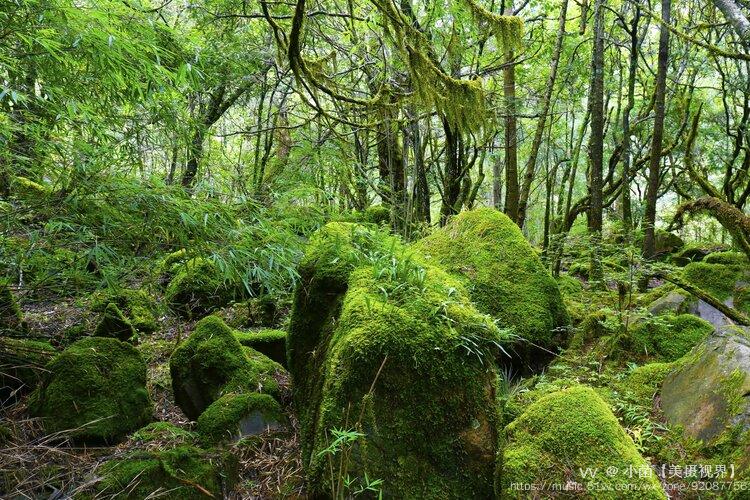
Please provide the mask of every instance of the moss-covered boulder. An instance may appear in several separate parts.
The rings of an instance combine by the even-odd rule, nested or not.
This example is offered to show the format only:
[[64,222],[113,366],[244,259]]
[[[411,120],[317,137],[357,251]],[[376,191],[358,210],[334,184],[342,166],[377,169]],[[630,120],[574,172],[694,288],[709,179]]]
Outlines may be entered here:
[[720,264],[734,266],[750,266],[750,262],[744,253],[732,251],[725,251],[721,252],[715,252],[708,255],[704,260],[705,263],[712,264]]
[[75,342],[46,365],[46,372],[41,384],[32,395],[30,405],[31,412],[42,418],[45,430],[49,433],[68,430],[74,439],[90,442],[114,442],[149,422],[152,417],[152,407],[146,386],[146,365],[138,351],[131,345],[112,338],[90,337]]
[[677,235],[673,233],[659,229],[657,229],[654,234],[655,242],[655,249],[656,255],[662,255],[671,254],[679,250],[685,246],[685,242]]
[[[494,348],[505,340],[491,319],[475,310],[461,282],[435,266],[422,262],[422,257],[379,230],[346,223],[330,223],[313,236],[299,268],[300,281],[296,289],[287,344],[294,400],[300,422],[302,453],[311,491],[320,494],[330,491],[329,459],[336,463],[346,453],[352,478],[382,479],[384,496],[395,498],[486,498],[492,494],[492,479],[496,450],[496,430]],[[334,454],[330,452],[335,430],[357,429],[361,435]]]
[[739,426],[743,430],[750,429],[750,343],[749,330],[728,326],[717,330],[680,362],[680,367],[665,378],[661,393],[662,409],[669,422],[683,427],[689,436],[708,442],[714,442],[727,431]]
[[247,347],[250,347],[267,356],[283,366],[286,366],[286,345],[287,333],[281,330],[271,329],[264,329],[256,331],[235,331],[234,334],[241,344]]
[[221,397],[210,405],[201,415],[198,419],[196,429],[200,436],[201,441],[209,445],[227,441],[235,442],[245,437],[257,435],[270,430],[277,430],[283,427],[286,421],[279,404],[274,398],[265,394],[252,393],[238,394],[230,393]]
[[163,450],[135,451],[122,458],[114,459],[104,463],[96,472],[99,480],[95,486],[96,497],[124,499],[137,498],[173,498],[202,500],[206,498],[227,498],[237,480],[237,460],[228,453],[218,452],[209,452],[190,445],[182,445]]
[[650,408],[653,404],[653,399],[659,391],[663,382],[667,375],[673,371],[678,364],[674,362],[664,363],[658,362],[656,363],[650,363],[633,368],[622,381],[616,382],[616,389],[624,395],[629,400],[643,407]]
[[281,366],[255,350],[242,346],[233,334],[232,330],[217,316],[208,316],[196,324],[195,330],[190,337],[178,346],[170,357],[170,369],[172,384],[176,402],[190,419],[196,420],[205,409],[222,395],[231,392],[262,392],[278,397],[279,393],[279,386],[274,376],[277,372],[284,370]]
[[679,359],[704,340],[714,329],[711,324],[691,314],[667,314],[660,316],[646,319],[633,325],[626,340],[620,346],[629,353],[659,361],[668,362]]
[[27,329],[24,321],[22,312],[6,281],[0,279],[0,335],[5,334],[17,333]]
[[177,267],[177,271],[167,287],[165,293],[165,299],[171,307],[182,314],[192,317],[217,309],[228,303],[231,298],[231,294],[226,285],[222,273],[216,264],[209,259],[201,258],[193,258]]
[[44,374],[45,366],[56,353],[55,349],[47,342],[21,338],[12,338],[0,337],[0,406],[16,399],[16,396],[23,394],[35,388]]
[[[506,442],[498,468],[497,486],[500,498],[526,498],[529,492],[523,490],[523,485],[578,485],[580,489],[575,490],[575,498],[604,499],[667,499],[665,494],[649,463],[640,455],[631,439],[622,428],[606,403],[591,388],[576,386],[544,396],[532,404],[515,420],[506,427]],[[554,495],[554,490],[532,492],[542,498]],[[646,477],[639,477],[639,471],[644,471]]]
[[673,290],[658,298],[652,302],[647,306],[649,313],[653,315],[672,314],[698,314],[698,300],[694,298],[687,293],[680,290]]
[[486,208],[464,212],[455,217],[448,225],[416,243],[415,247],[433,262],[460,278],[465,285],[477,309],[497,319],[501,328],[511,328],[520,339],[513,347],[523,368],[537,368],[549,359],[549,351],[553,352],[566,344],[569,318],[557,284],[544,267],[539,258],[514,222],[497,210]]
[[94,331],[94,336],[116,338],[122,341],[129,341],[137,338],[137,334],[131,322],[125,317],[120,309],[113,303],[109,303],[105,309]]
[[154,298],[146,290],[125,288],[99,290],[91,295],[91,308],[94,312],[103,313],[110,303],[115,304],[132,325],[138,333],[154,333],[159,327],[157,320],[160,308]]

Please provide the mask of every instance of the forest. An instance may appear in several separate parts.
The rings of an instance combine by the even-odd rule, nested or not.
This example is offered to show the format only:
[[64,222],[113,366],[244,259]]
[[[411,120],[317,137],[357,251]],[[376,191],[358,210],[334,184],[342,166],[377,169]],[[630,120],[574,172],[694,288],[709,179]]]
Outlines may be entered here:
[[367,499],[750,499],[750,0],[1,0],[0,5],[0,499],[122,499]]

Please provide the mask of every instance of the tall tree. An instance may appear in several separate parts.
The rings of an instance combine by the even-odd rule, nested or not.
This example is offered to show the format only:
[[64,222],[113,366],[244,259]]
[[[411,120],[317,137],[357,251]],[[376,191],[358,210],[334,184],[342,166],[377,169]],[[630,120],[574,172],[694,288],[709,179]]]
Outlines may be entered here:
[[643,254],[646,259],[652,259],[655,255],[655,232],[656,206],[660,182],[660,167],[662,160],[662,147],[664,128],[666,83],[669,55],[669,42],[670,32],[669,27],[671,11],[671,0],[662,0],[661,5],[662,22],[660,32],[655,93],[653,134],[650,153],[648,181],[645,200]]
[[603,222],[603,199],[602,184],[603,162],[604,122],[605,117],[604,108],[604,10],[605,0],[596,0],[594,4],[594,36],[591,69],[591,81],[589,97],[589,103],[591,115],[591,123],[589,143],[589,192],[590,202],[587,216],[589,234],[593,241],[591,254],[590,273],[591,281],[597,286],[601,286],[603,279],[603,271],[599,253],[599,248]]

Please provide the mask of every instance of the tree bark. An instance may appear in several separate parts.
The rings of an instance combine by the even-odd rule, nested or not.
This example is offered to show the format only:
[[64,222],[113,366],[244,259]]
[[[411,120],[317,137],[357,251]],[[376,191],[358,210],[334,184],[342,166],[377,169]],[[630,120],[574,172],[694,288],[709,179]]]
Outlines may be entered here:
[[602,182],[603,160],[604,120],[604,28],[603,24],[604,10],[604,0],[596,0],[594,6],[594,45],[592,53],[592,76],[589,100],[591,115],[591,129],[589,143],[590,173],[589,178],[589,187],[590,204],[588,212],[588,231],[592,241],[592,247],[590,269],[590,278],[595,287],[603,287],[603,271],[598,249],[600,241],[603,223],[603,203]]
[[733,0],[713,0],[714,5],[721,11],[735,31],[742,40],[745,45],[750,45],[750,22],[747,17],[742,11],[741,7]]
[[631,144],[630,117],[635,105],[635,86],[638,58],[638,26],[641,14],[640,7],[634,2],[636,10],[630,26],[630,47],[628,81],[627,94],[627,103],[623,115],[623,185],[621,195],[621,205],[623,225],[626,234],[629,235],[632,229],[632,206],[630,194],[630,176],[632,152],[631,151]]
[[[505,214],[515,222],[518,218],[520,193],[519,186],[517,156],[517,138],[516,95],[514,55],[511,50],[507,50],[505,54],[506,65],[503,70],[503,89],[505,105],[505,129],[504,133],[505,147],[505,158],[506,194],[504,210]],[[508,15],[512,14],[513,4],[511,0],[504,14]]]
[[649,167],[649,174],[645,200],[643,257],[650,261],[655,255],[655,230],[656,208],[660,179],[660,166],[662,161],[661,156],[664,127],[666,83],[666,78],[668,69],[669,49],[669,40],[670,32],[667,26],[670,22],[671,6],[671,0],[662,0],[661,5],[662,24],[660,30],[654,109],[655,113]]

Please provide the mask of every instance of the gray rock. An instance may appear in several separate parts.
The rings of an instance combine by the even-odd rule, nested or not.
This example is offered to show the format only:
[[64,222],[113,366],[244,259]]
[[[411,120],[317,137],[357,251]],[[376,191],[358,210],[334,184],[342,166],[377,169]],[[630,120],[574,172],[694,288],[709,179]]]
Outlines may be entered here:
[[733,326],[724,326],[715,331],[689,354],[679,368],[667,376],[662,386],[661,397],[662,410],[670,424],[681,425],[689,436],[711,443],[716,441],[726,429],[741,425],[745,430],[750,429],[750,329]]

